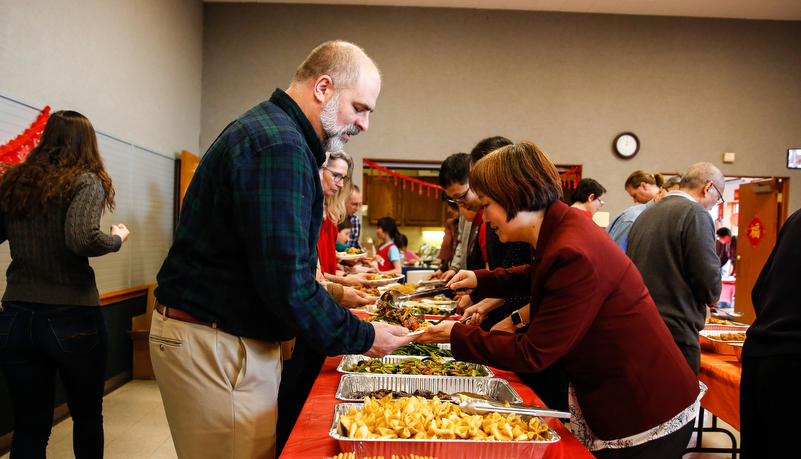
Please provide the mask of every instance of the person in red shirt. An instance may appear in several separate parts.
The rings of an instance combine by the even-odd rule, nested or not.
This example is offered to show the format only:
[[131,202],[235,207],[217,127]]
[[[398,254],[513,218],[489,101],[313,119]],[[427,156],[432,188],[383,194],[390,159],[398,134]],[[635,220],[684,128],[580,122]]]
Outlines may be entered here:
[[394,219],[390,217],[384,217],[378,220],[376,230],[378,239],[382,241],[377,250],[376,257],[377,266],[380,272],[389,272],[402,273],[402,259],[399,248],[403,246],[402,235],[399,231],[396,223]]
[[340,197],[347,194],[348,198],[351,192],[350,178],[353,168],[353,161],[343,150],[331,154],[326,164],[319,169],[322,188],[325,195],[325,217],[322,224],[318,241],[318,255],[320,262],[320,269],[325,274],[336,275],[336,252],[335,245],[338,233],[338,222],[347,218],[344,200]]

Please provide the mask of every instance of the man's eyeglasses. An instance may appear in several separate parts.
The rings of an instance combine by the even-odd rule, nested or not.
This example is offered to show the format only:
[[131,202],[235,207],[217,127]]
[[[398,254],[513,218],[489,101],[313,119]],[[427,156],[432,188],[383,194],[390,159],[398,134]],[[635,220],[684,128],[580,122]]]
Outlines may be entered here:
[[334,183],[337,183],[343,180],[345,184],[346,183],[351,179],[348,176],[337,173],[336,173],[330,169],[324,166],[322,167],[333,175],[332,176]]
[[464,202],[467,196],[470,191],[470,187],[468,184],[467,190],[459,197],[448,198],[448,201],[455,203],[460,203]]
[[595,200],[599,201],[602,207],[605,203],[601,198],[595,198]]
[[719,196],[719,198],[716,204],[721,204],[725,203],[725,201],[722,195],[722,194],[713,181],[709,180],[707,180],[707,182],[712,184]]

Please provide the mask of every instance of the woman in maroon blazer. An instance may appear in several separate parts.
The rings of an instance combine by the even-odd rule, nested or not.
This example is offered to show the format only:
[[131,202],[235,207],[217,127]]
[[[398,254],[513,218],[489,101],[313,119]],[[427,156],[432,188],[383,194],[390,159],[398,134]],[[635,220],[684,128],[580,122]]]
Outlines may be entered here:
[[431,327],[419,340],[425,342],[451,342],[455,358],[520,372],[537,372],[560,360],[571,380],[570,399],[572,432],[598,457],[641,457],[656,458],[681,457],[688,443],[699,404],[699,385],[660,316],[635,266],[598,225],[561,201],[561,180],[554,165],[533,143],[523,142],[502,148],[479,161],[471,171],[470,185],[477,193],[485,210],[484,220],[490,222],[502,242],[527,241],[537,249],[530,265],[490,271],[461,271],[447,284],[452,288],[468,288],[481,296],[496,297],[531,295],[531,317],[529,327],[515,334],[501,331],[484,332],[477,327],[450,322]]

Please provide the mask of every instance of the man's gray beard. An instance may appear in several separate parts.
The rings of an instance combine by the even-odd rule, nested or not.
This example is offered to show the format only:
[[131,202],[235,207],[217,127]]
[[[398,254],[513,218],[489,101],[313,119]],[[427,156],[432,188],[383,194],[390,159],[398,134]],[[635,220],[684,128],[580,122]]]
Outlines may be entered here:
[[351,136],[355,136],[361,131],[352,124],[339,128],[336,126],[338,114],[339,104],[339,96],[337,93],[326,103],[323,106],[320,113],[320,118],[323,134],[323,145],[326,151],[331,152],[341,151],[347,141],[343,139],[342,134],[346,133]]

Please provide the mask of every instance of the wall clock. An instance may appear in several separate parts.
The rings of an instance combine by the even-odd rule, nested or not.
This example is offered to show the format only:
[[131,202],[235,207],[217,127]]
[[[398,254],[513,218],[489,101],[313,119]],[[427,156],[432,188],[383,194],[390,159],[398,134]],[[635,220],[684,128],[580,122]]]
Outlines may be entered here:
[[638,137],[633,132],[624,132],[615,137],[612,147],[614,152],[620,157],[624,159],[629,159],[635,156],[639,152],[640,144]]

